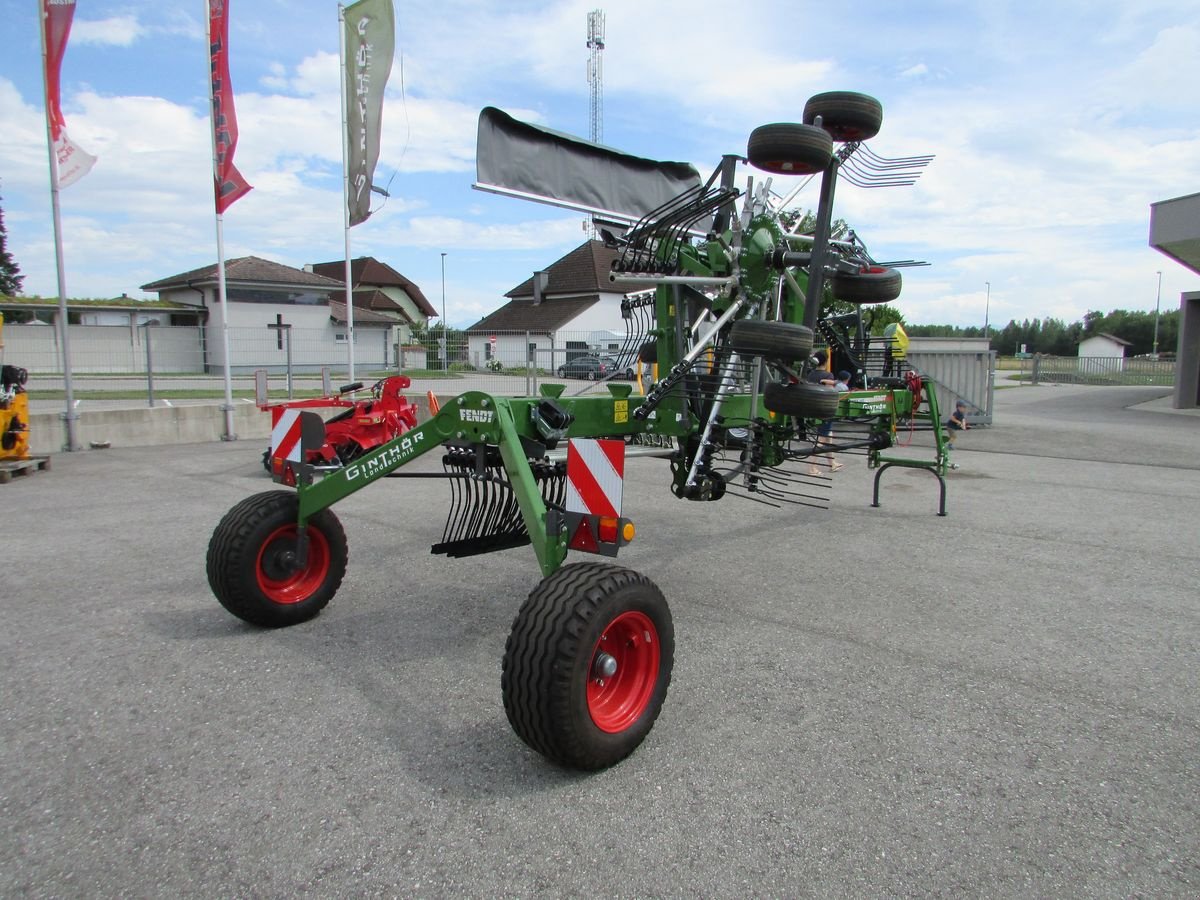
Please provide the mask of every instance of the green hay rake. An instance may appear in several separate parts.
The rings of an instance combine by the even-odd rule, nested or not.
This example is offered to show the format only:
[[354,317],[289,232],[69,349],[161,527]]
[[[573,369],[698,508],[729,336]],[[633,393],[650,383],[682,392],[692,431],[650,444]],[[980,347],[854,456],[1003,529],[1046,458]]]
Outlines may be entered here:
[[[923,467],[943,482],[947,460],[934,392],[917,409],[911,383],[864,378],[862,389],[842,392],[806,380],[822,290],[863,304],[887,302],[900,294],[900,273],[871,259],[861,243],[829,240],[833,190],[840,169],[881,126],[879,102],[861,94],[838,93],[815,96],[806,107],[804,123],[763,125],[749,137],[748,162],[768,174],[811,174],[823,180],[815,234],[792,234],[783,229],[770,182],[734,187],[740,157],[727,156],[706,183],[678,164],[640,160],[510,119],[490,108],[480,115],[480,188],[589,211],[621,252],[610,277],[647,286],[623,304],[630,348],[662,374],[642,396],[627,383],[610,382],[602,395],[566,396],[563,384],[543,384],[539,397],[507,398],[469,391],[444,404],[429,420],[342,468],[320,472],[305,463],[305,449],[323,443],[323,424],[316,414],[301,415],[293,458],[275,460],[276,479],[294,487],[250,496],[229,510],[212,535],[207,558],[208,581],[222,606],[247,622],[266,627],[288,626],[316,616],[333,599],[347,568],[346,536],[331,506],[433,451],[440,451],[452,498],[444,537],[432,550],[455,558],[530,544],[543,576],[516,614],[504,655],[501,686],[507,718],[522,741],[557,764],[587,770],[609,766],[631,753],[649,733],[664,703],[674,660],[674,630],[667,600],[650,579],[606,561],[566,562],[570,551],[613,557],[634,537],[634,524],[621,513],[620,493],[626,456],[666,456],[674,496],[691,501],[716,501],[729,494],[764,503],[827,506],[830,478],[810,471],[839,450],[863,450],[878,479],[889,466]],[[887,455],[901,421],[926,420],[937,438],[932,461]],[[547,186],[508,166],[549,147],[571,163]],[[624,194],[577,196],[580,183],[623,183]],[[838,421],[836,444],[820,443],[816,426],[830,417]],[[860,161],[855,184],[867,177]]]

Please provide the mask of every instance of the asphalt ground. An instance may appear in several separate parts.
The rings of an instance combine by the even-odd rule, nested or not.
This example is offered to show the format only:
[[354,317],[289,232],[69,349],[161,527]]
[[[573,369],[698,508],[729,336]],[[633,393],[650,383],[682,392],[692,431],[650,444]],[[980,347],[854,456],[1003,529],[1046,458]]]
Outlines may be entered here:
[[220,608],[205,582],[205,550],[214,525],[243,496],[271,488],[250,441],[57,454],[50,469],[0,485],[5,557],[0,638],[0,895],[43,897],[541,896],[566,897],[1196,896],[1200,891],[1200,668],[1198,660],[1200,417],[1167,413],[1164,389],[1039,387],[998,390],[994,426],[964,433],[948,483],[948,517],[937,517],[937,481],[925,471],[888,469],[878,509],[870,507],[872,476],[860,457],[834,476],[830,509],[766,507],[733,498],[707,504],[674,500],[663,461],[629,460],[624,507],[639,531],[619,561],[653,578],[673,606],[677,646],[673,681],[659,723],[631,758],[597,775],[561,771],[526,748],[507,726],[499,692],[500,658],[515,611],[538,577],[529,548],[458,561],[430,555],[447,505],[440,482],[386,480],[335,506],[349,537],[350,569],[337,598],[315,621],[276,632],[247,627]]

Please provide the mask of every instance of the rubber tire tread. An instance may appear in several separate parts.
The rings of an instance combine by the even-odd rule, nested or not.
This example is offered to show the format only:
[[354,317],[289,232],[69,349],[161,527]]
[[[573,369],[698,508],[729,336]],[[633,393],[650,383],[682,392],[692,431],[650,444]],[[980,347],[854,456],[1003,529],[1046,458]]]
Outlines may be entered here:
[[747,157],[754,167],[774,174],[793,175],[815,174],[824,171],[832,157],[832,140],[828,132],[815,126],[793,123],[775,123],[757,127],[753,130],[748,140]]
[[789,383],[773,382],[766,385],[763,397],[764,406],[771,412],[802,418],[828,418],[836,414],[839,401],[840,392],[834,387],[802,382],[793,384]]
[[341,523],[329,509],[322,510],[308,520],[308,527],[319,529],[329,545],[330,567],[325,580],[308,599],[292,604],[281,604],[268,599],[259,588],[255,568],[261,543],[281,526],[298,520],[299,497],[292,491],[268,491],[245,498],[228,511],[214,530],[207,550],[206,569],[210,586],[218,600],[225,609],[242,620],[263,627],[285,627],[311,619],[326,607],[336,592],[345,574],[348,558],[347,542]]
[[[671,676],[674,651],[674,633],[669,607],[655,583],[637,572],[607,563],[589,561],[564,565],[537,585],[518,611],[505,647],[501,685],[506,715],[517,736],[534,750],[561,766],[590,771],[609,767],[632,753],[648,735],[663,705]],[[640,609],[652,619],[658,632],[660,655],[657,685],[643,713],[631,727],[614,735],[598,730],[587,709],[586,684],[593,649],[602,631],[617,615],[629,609]]]
[[902,290],[902,275],[897,269],[881,267],[879,271],[872,271],[860,274],[835,273],[829,277],[830,288],[835,298],[847,302],[863,305],[886,303],[898,298]]
[[814,335],[812,329],[795,323],[743,319],[733,323],[730,332],[729,347],[740,355],[791,361],[807,357],[813,348]]
[[812,125],[818,115],[822,117],[822,128],[829,132],[833,140],[841,142],[866,141],[876,136],[881,128],[883,117],[882,105],[877,99],[862,93],[835,91],[815,95],[806,102],[803,115],[803,124]]

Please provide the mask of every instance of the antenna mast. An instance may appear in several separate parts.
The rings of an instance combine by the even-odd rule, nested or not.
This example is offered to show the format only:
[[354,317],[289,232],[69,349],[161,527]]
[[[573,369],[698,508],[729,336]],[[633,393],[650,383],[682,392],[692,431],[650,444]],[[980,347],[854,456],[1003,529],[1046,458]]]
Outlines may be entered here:
[[603,10],[597,9],[587,13],[587,45],[590,51],[587,74],[590,90],[590,140],[595,143],[603,141],[603,85],[602,52],[605,46],[605,16]]
[[[589,139],[595,144],[603,141],[603,78],[602,55],[605,44],[605,16],[603,10],[597,9],[587,13],[587,46],[590,52],[587,69],[587,78],[590,90],[590,120]],[[592,240],[598,237],[594,221],[586,220],[583,226]]]

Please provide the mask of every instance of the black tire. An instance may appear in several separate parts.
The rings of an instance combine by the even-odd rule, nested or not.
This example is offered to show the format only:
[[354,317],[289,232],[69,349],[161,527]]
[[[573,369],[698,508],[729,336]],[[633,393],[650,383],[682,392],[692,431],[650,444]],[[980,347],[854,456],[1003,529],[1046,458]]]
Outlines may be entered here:
[[832,140],[826,130],[809,125],[793,123],[775,123],[758,127],[751,133],[748,143],[747,156],[751,164],[762,170],[776,174],[795,175],[813,174],[823,171],[828,165],[832,156]]
[[864,94],[852,92],[827,92],[810,97],[804,108],[803,122],[811,126],[819,115],[822,119],[821,127],[829,133],[834,141],[844,142],[865,141],[875,136],[881,128],[883,116],[881,103],[874,98]]
[[267,449],[263,451],[262,458],[262,463],[265,470],[270,475],[272,471],[271,458],[271,450],[269,446]]
[[346,537],[338,518],[328,508],[317,513],[308,520],[309,549],[306,567],[298,571],[289,565],[289,555],[294,553],[299,504],[298,495],[287,491],[271,491],[247,497],[230,510],[214,530],[207,552],[207,573],[210,586],[222,606],[240,619],[264,627],[282,627],[305,621],[318,614],[334,596],[344,576],[348,557]]
[[631,381],[635,379],[636,375],[635,371],[632,367],[628,367],[624,370],[623,379]]
[[649,341],[642,344],[639,349],[638,356],[639,361],[643,363],[652,364],[658,362],[657,341]]
[[831,289],[835,298],[847,302],[865,305],[890,302],[900,296],[902,288],[902,276],[898,270],[879,266],[868,266],[864,271],[855,274],[835,273],[829,279]]
[[830,386],[802,382],[793,384],[773,382],[766,385],[763,397],[763,404],[769,411],[800,418],[828,418],[836,414],[839,398],[839,391]]
[[[633,752],[648,735],[664,702],[673,667],[674,637],[672,618],[665,597],[649,579],[630,570],[598,561],[564,565],[533,589],[516,616],[506,646],[501,681],[505,712],[515,732],[527,745],[557,764],[592,771],[613,765]],[[608,648],[614,651],[615,674],[601,680],[596,671]]]
[[743,356],[762,357],[788,362],[807,357],[812,349],[814,337],[812,329],[794,323],[753,320],[740,320],[733,323],[730,331],[729,344],[732,350]]
[[562,378],[566,377],[565,367],[559,367],[557,371],[557,377]]
[[597,379],[597,374],[593,371],[588,371],[585,376],[587,381],[593,381]]

